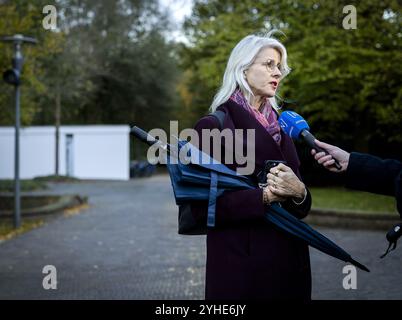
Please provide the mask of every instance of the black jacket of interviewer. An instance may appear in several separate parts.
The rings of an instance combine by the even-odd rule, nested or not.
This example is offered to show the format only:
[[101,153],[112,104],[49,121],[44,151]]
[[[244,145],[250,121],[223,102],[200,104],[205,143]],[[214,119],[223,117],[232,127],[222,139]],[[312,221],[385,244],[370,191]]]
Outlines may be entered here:
[[396,198],[398,211],[402,219],[402,162],[391,159],[383,159],[367,154],[352,152],[350,156],[349,163],[346,172],[346,186],[350,188],[375,193],[393,196]]

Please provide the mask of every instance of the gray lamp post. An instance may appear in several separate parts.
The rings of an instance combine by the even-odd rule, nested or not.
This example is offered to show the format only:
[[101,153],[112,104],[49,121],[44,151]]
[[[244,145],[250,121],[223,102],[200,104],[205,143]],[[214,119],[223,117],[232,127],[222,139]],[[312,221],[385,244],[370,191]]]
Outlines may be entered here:
[[34,44],[38,43],[36,39],[17,34],[13,36],[0,37],[0,41],[7,42],[12,42],[14,45],[14,55],[12,61],[12,68],[4,72],[3,77],[5,82],[15,86],[15,155],[14,164],[15,168],[14,183],[14,227],[19,229],[21,220],[20,215],[20,190],[19,167],[19,139],[20,117],[20,89],[21,79],[20,79],[23,63],[23,57],[21,47],[22,43]]

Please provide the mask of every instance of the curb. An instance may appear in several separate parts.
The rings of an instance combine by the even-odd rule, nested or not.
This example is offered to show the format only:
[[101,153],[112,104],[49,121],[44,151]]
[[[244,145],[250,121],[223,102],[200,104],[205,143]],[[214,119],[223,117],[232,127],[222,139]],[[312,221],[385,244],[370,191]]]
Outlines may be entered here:
[[[42,206],[33,208],[21,209],[21,216],[25,218],[31,218],[45,216],[60,212],[66,209],[72,208],[80,205],[88,203],[88,196],[72,195],[62,195],[64,196],[59,196],[59,200],[57,202]],[[13,216],[13,210],[2,210],[0,213],[0,219],[11,219]],[[48,195],[38,195],[34,197],[48,197]]]
[[346,210],[338,210],[322,208],[312,208],[308,216],[304,219],[306,223],[313,224],[319,226],[352,229],[377,230],[385,231],[389,230],[393,225],[402,222],[397,213],[388,213],[360,211]]

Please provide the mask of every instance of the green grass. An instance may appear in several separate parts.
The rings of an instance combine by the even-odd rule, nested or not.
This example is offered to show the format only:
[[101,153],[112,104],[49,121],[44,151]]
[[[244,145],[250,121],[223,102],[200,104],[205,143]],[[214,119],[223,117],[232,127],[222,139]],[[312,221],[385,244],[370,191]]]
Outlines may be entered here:
[[[64,176],[60,176],[51,175],[49,176],[40,176],[33,179],[25,180],[20,180],[21,191],[31,191],[42,190],[47,189],[47,182],[76,182],[80,181],[80,179]],[[0,180],[0,192],[14,192],[14,179],[9,179],[7,180]]]
[[396,207],[395,198],[390,196],[385,196],[351,190],[343,188],[314,188],[309,188],[312,194],[313,208],[326,208],[346,210],[359,210],[373,212],[383,212],[396,213]]
[[[46,182],[42,181],[28,180],[21,180],[20,183],[21,191],[30,191],[47,189],[47,187]],[[14,180],[0,180],[0,192],[14,192]]]
[[33,181],[40,182],[76,182],[80,181],[80,179],[67,176],[60,175],[56,176],[57,175],[51,175],[47,176],[39,176],[34,178]]
[[11,219],[4,219],[0,220],[0,240],[7,240],[13,237],[43,225],[44,221],[44,220],[40,218],[37,218],[33,219],[24,219],[22,224],[21,224],[20,228],[16,229],[14,229],[13,222]]

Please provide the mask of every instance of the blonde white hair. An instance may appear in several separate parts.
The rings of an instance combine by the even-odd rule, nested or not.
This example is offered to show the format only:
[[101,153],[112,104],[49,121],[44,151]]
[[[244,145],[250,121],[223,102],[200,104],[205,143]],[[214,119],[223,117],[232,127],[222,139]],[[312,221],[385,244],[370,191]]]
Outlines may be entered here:
[[[222,85],[215,96],[209,110],[213,112],[222,104],[228,100],[237,87],[241,90],[248,102],[251,103],[251,99],[253,95],[252,91],[244,77],[244,73],[254,61],[261,49],[268,47],[278,50],[281,57],[281,80],[291,71],[287,63],[287,52],[285,46],[272,35],[279,30],[273,30],[264,35],[249,35],[245,37],[235,46],[230,55],[223,78],[223,82]],[[275,97],[271,97],[269,100],[272,106],[276,109],[278,109],[278,105]]]

